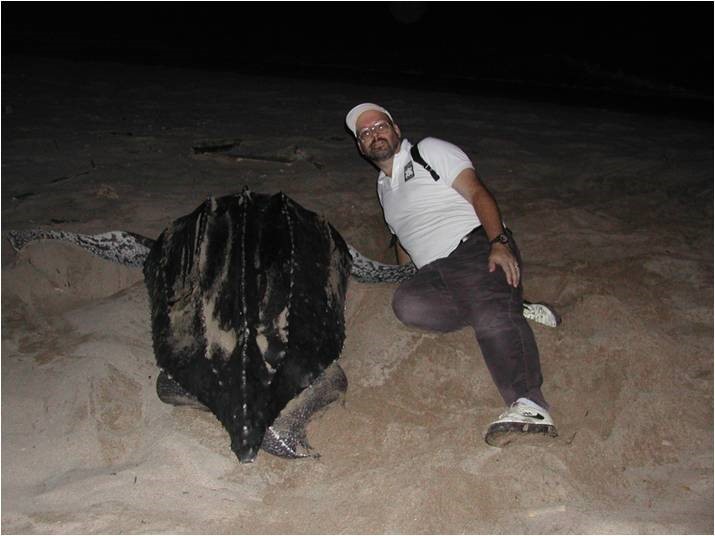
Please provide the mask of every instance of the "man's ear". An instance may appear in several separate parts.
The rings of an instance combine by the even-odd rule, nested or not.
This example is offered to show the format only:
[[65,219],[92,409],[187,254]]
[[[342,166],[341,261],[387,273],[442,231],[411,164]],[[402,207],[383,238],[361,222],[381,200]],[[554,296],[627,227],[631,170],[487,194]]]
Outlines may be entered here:
[[393,127],[396,133],[401,140],[402,137],[401,132],[399,126],[395,123],[393,121]]
[[356,140],[357,146],[360,153],[360,154],[365,155],[365,154],[362,147],[362,143],[358,140]]

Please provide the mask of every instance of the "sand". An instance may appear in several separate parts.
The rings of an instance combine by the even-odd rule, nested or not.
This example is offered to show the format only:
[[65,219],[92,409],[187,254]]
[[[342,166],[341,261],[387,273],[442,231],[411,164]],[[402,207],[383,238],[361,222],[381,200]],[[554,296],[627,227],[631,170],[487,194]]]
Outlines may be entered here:
[[[384,87],[114,64],[3,58],[2,148],[2,533],[713,533],[713,124],[611,110]],[[155,237],[175,218],[190,212],[208,196],[234,193],[246,186],[261,193],[283,191],[310,209],[325,215],[348,241],[370,257],[391,260],[374,184],[376,173],[359,155],[343,124],[344,112],[364,99],[385,104],[413,142],[429,134],[456,142],[472,156],[521,246],[526,297],[555,304],[565,319],[557,330],[533,324],[542,357],[544,388],[561,435],[551,446],[489,447],[481,437],[487,425],[503,408],[470,330],[440,336],[403,327],[394,317],[389,304],[395,284],[349,284],[346,345],[340,361],[351,383],[344,404],[336,404],[309,425],[309,437],[320,459],[290,461],[260,453],[254,464],[240,465],[219,422],[209,413],[164,405],[157,399],[147,297],[140,270],[111,264],[68,244],[39,242],[16,254],[6,241],[6,230],[43,227],[94,234],[119,228]],[[218,139],[239,140],[245,159],[193,154],[195,144]]]

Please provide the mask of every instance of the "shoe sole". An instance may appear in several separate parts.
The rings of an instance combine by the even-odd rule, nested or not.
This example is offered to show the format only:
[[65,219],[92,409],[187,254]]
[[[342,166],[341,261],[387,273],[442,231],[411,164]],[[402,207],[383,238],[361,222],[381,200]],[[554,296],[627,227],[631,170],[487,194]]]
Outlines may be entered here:
[[542,303],[532,303],[524,301],[523,306],[523,316],[528,319],[541,324],[551,327],[556,327],[561,324],[561,317],[552,306]]
[[496,423],[490,426],[484,438],[487,444],[496,447],[504,447],[511,444],[524,444],[537,446],[550,443],[559,435],[554,425],[527,423],[505,422],[503,423]]

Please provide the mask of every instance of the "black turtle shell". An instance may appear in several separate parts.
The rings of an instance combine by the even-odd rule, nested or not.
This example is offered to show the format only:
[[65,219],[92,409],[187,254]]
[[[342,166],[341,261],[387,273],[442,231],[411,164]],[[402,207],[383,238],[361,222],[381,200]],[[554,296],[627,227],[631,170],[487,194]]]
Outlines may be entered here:
[[344,309],[347,283],[352,261],[343,238],[327,221],[282,194],[266,195],[248,192],[207,200],[192,213],[173,222],[153,245],[143,269],[151,303],[153,344],[158,365],[216,415],[231,436],[231,448],[243,463],[254,460],[265,433],[287,403],[308,386],[341,354],[345,336]]

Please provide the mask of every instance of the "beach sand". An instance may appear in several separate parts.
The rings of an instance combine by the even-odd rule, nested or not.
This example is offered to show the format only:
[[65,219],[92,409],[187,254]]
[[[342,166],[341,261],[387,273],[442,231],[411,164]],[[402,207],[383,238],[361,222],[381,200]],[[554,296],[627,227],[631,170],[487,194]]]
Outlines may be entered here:
[[[3,57],[2,150],[2,533],[713,533],[713,124],[611,110],[314,80],[296,80],[174,68]],[[561,435],[550,446],[489,447],[482,434],[503,407],[470,330],[441,335],[409,329],[394,319],[390,304],[395,285],[349,283],[346,345],[340,360],[350,384],[344,404],[335,404],[309,425],[309,438],[320,459],[284,460],[261,452],[253,464],[239,464],[221,424],[209,413],[164,405],[156,396],[148,301],[141,270],[112,264],[65,243],[42,241],[15,253],[6,240],[9,229],[46,228],[93,234],[119,228],[156,238],[171,221],[191,211],[206,198],[242,191],[283,192],[328,219],[350,243],[371,258],[392,262],[375,188],[376,171],[359,155],[343,121],[348,108],[367,99],[387,106],[410,140],[433,135],[457,143],[472,157],[521,247],[526,298],[554,304],[564,318],[557,329],[532,324],[540,348],[545,392]],[[244,157],[193,154],[194,145],[219,140],[235,141]]]

